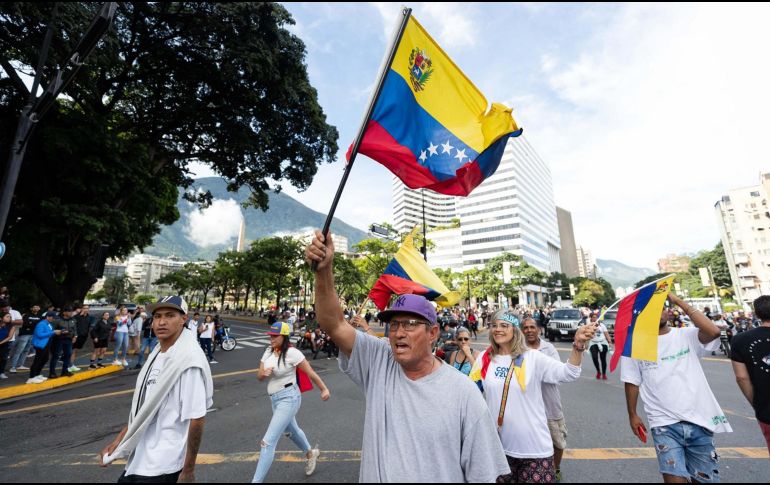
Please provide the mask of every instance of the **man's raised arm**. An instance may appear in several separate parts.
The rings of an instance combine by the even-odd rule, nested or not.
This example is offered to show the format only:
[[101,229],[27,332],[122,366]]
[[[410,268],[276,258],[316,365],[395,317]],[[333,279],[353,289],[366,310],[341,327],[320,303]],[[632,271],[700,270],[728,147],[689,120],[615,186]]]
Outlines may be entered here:
[[330,236],[327,241],[320,231],[316,231],[315,237],[306,250],[306,257],[309,263],[316,262],[318,265],[315,274],[316,308],[317,320],[322,330],[331,336],[334,342],[345,355],[350,357],[356,339],[356,330],[345,321],[343,312],[334,285],[333,265],[334,253],[334,246]]

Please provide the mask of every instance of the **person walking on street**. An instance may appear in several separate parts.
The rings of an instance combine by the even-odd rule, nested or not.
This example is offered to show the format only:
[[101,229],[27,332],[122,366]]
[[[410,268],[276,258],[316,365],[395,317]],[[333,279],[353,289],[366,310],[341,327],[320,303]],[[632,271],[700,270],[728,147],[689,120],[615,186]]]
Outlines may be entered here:
[[460,372],[466,375],[466,376],[470,374],[473,364],[477,358],[478,352],[470,347],[470,331],[463,327],[457,329],[455,341],[459,347],[459,350],[453,352],[449,357],[449,365],[451,365]]
[[129,342],[129,327],[132,322],[131,316],[129,314],[127,308],[121,307],[115,317],[115,321],[116,327],[114,335],[115,339],[114,358],[113,365],[128,367],[127,355]]
[[139,373],[132,400],[128,423],[113,441],[101,451],[101,466],[107,466],[118,458],[127,457],[127,465],[117,483],[195,483],[195,465],[203,435],[206,412],[213,404],[213,383],[208,363],[193,334],[184,330],[188,304],[179,296],[168,296],[149,306],[159,344],[151,353],[146,364]]
[[6,365],[9,359],[10,347],[10,343],[14,336],[16,330],[10,313],[6,313],[0,312],[0,379],[6,379],[8,378],[5,372]]
[[307,263],[316,262],[315,283],[317,316],[321,328],[331,336],[340,349],[339,367],[366,395],[366,407],[359,482],[391,482],[414,483],[464,482],[493,483],[497,477],[510,471],[492,420],[488,413],[477,411],[485,406],[484,400],[470,379],[435,357],[431,351],[439,333],[435,307],[420,295],[401,295],[396,298],[389,310],[377,314],[379,320],[389,325],[388,342],[358,331],[346,322],[335,290],[333,266],[334,248],[331,234],[326,237],[317,230],[315,237],[306,250]]
[[107,350],[112,326],[109,321],[110,317],[110,312],[103,312],[101,319],[97,322],[91,332],[94,348],[91,358],[89,368],[93,369],[105,367],[101,362],[104,358]]
[[766,441],[770,454],[770,296],[765,295],[756,299],[753,304],[755,314],[762,323],[759,327],[740,334],[733,338],[731,360],[737,383],[740,389],[753,408],[761,431]]
[[138,360],[135,369],[141,368],[144,362],[145,354],[145,350],[148,350],[150,354],[157,344],[158,340],[153,329],[153,318],[151,314],[143,323],[141,344],[138,356]]
[[[542,394],[549,429],[554,449],[554,464],[556,475],[556,482],[560,483],[562,479],[561,464],[564,452],[567,446],[567,437],[568,433],[558,386],[554,384],[542,383]],[[542,339],[539,326],[534,319],[530,318],[522,322],[522,331],[525,337],[527,347],[560,362],[561,360],[557,350],[553,344]]]
[[656,363],[637,360],[626,357],[621,357],[621,379],[624,383],[630,426],[633,432],[642,442],[646,442],[647,429],[636,411],[640,393],[650,426],[661,473],[666,483],[686,483],[690,481],[701,483],[718,483],[720,479],[719,472],[719,462],[713,438],[714,433],[732,432],[731,426],[711,391],[699,360],[720,345],[720,331],[709,318],[670,292],[667,300],[679,307],[691,320],[694,327],[672,328],[667,325],[673,312],[665,307],[661,315],[658,342],[658,359]]
[[[607,355],[611,348],[612,342],[611,336],[608,330],[604,324],[598,321],[598,314],[592,313],[590,316],[590,324],[596,327],[596,331],[594,336],[589,343],[589,348],[595,368],[597,372],[596,377],[597,380],[607,380],[606,369],[607,371]],[[600,366],[601,359],[601,368]]]
[[25,382],[28,384],[39,384],[47,380],[41,373],[49,358],[52,339],[55,336],[60,335],[61,330],[54,330],[54,323],[56,318],[58,318],[58,314],[53,311],[47,311],[44,320],[38,322],[33,335],[32,345],[35,350],[35,357],[30,372],[29,379]]
[[72,364],[69,370],[71,372],[76,372],[82,370],[75,365],[77,355],[77,351],[83,349],[89,337],[90,332],[95,323],[95,319],[89,314],[90,308],[88,305],[83,305],[75,316],[76,324],[76,339],[73,345],[72,360]]
[[77,338],[77,322],[74,317],[72,307],[64,307],[61,317],[55,326],[55,330],[60,330],[60,332],[54,336],[52,344],[53,351],[49,368],[49,378],[54,379],[58,377],[55,372],[56,365],[59,360],[59,356],[62,355],[62,366],[61,377],[67,377],[72,376],[73,368],[71,365],[71,358],[73,345]]
[[[525,337],[521,330],[519,319],[509,310],[504,309],[497,312],[492,319],[489,332],[490,346],[476,361],[471,377],[482,389],[490,415],[496,418],[500,437],[511,471],[499,477],[497,483],[556,483],[553,440],[549,429],[542,389],[543,384],[558,384],[576,381],[580,377],[583,353],[586,349],[586,343],[593,337],[595,325],[580,326],[574,338],[573,350],[567,363],[563,363],[527,347]],[[533,321],[529,316],[524,320]]]
[[261,443],[260,457],[251,483],[262,483],[267,475],[274,459],[275,451],[280,437],[285,433],[306,456],[305,475],[310,477],[315,470],[320,451],[316,448],[312,448],[304,432],[297,423],[296,416],[301,406],[301,396],[299,376],[303,374],[311,379],[320,389],[322,401],[328,401],[330,394],[328,388],[307,361],[302,352],[290,345],[291,325],[283,322],[275,322],[268,333],[271,341],[260,362],[258,377],[260,381],[269,379],[268,390],[270,396],[273,416]]
[[10,372],[15,373],[19,370],[30,370],[30,368],[24,366],[25,361],[32,346],[32,341],[35,327],[43,318],[40,313],[40,306],[34,305],[31,309],[30,313],[22,317],[23,322],[19,330],[15,348],[10,360]]
[[207,315],[204,322],[197,327],[200,345],[203,350],[206,354],[210,364],[217,364],[218,362],[213,359],[213,354],[212,343],[214,328],[214,323],[211,316]]

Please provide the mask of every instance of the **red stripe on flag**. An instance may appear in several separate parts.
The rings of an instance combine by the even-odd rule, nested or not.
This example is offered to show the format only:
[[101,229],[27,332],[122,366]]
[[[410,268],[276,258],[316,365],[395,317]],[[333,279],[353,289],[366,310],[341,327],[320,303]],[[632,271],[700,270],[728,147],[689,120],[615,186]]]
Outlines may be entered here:
[[397,276],[384,274],[378,279],[368,296],[380,310],[385,310],[392,294],[400,295],[409,294],[425,295],[431,291],[424,286],[409,280]]
[[637,291],[628,296],[621,301],[616,319],[614,336],[615,340],[615,351],[611,360],[610,367],[610,371],[614,372],[622,355],[627,340],[629,336],[628,331],[633,319],[633,312],[634,304],[639,292]]

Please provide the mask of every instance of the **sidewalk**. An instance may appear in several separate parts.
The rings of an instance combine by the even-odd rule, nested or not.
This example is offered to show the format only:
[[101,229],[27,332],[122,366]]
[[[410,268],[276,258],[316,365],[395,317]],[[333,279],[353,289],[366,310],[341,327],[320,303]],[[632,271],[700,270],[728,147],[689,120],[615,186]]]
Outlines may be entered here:
[[[10,374],[9,379],[2,381],[0,389],[0,400],[18,397],[25,395],[49,390],[88,380],[122,371],[123,366],[109,366],[98,369],[90,369],[78,372],[69,377],[62,377],[47,380],[40,384],[25,384],[29,375],[29,371],[21,371],[16,374]],[[19,379],[12,379],[11,376],[17,376],[22,377]]]

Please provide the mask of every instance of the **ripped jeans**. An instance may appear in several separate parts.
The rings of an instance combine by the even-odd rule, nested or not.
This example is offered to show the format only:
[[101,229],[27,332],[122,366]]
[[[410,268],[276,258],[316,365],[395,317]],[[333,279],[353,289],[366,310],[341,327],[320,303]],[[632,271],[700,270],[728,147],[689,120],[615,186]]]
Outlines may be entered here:
[[712,432],[697,425],[687,422],[681,422],[651,429],[660,469],[662,474],[685,478],[702,483],[720,483],[719,459],[715,449]]
[[263,482],[271,466],[274,459],[276,447],[280,438],[284,433],[306,454],[310,451],[311,447],[304,433],[299,427],[295,418],[301,406],[301,395],[297,385],[284,389],[272,395],[271,400],[273,415],[271,421],[262,441],[259,462],[251,483],[259,483]]

